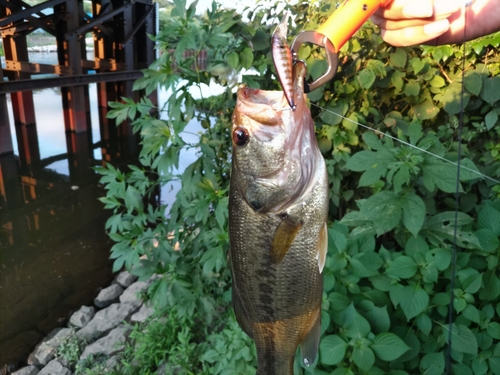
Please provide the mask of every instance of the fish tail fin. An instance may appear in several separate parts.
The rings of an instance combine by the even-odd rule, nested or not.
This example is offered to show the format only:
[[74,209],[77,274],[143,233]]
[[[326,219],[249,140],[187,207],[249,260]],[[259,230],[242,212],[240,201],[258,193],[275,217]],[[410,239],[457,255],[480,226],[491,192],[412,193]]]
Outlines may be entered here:
[[303,362],[304,366],[309,366],[314,363],[317,356],[318,351],[321,332],[321,313],[319,313],[317,317],[316,321],[300,345]]

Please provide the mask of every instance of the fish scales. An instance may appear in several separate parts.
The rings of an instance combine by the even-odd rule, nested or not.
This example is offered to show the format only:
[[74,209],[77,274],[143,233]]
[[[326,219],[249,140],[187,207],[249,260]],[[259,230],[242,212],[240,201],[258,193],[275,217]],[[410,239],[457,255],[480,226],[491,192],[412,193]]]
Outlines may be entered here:
[[233,279],[233,305],[239,325],[255,340],[258,359],[258,375],[293,375],[293,362],[297,347],[301,345],[307,362],[312,363],[316,355],[319,339],[320,312],[323,286],[321,273],[326,254],[327,240],[328,179],[324,161],[317,145],[313,122],[301,90],[306,67],[299,63],[294,66],[295,74],[294,90],[297,94],[297,111],[276,111],[286,100],[282,92],[255,90],[244,87],[239,89],[237,105],[233,117],[233,165],[231,178],[229,210],[230,256]]

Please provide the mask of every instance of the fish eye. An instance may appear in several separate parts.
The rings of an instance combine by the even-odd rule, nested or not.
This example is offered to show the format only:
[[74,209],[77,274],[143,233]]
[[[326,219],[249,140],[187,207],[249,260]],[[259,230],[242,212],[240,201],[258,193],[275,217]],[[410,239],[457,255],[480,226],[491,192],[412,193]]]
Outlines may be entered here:
[[241,146],[245,145],[248,142],[249,138],[249,134],[247,130],[242,127],[238,127],[233,131],[232,135],[233,141],[236,145]]

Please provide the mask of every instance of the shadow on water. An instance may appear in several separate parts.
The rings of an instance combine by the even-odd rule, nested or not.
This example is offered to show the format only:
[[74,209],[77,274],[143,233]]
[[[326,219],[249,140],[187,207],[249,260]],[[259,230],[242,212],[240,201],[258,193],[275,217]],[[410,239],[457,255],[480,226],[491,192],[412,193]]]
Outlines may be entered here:
[[[99,127],[96,89],[89,85],[92,125],[92,144],[99,146],[83,155],[68,156],[66,150],[67,142],[59,88],[34,92],[34,99],[37,127],[37,137],[40,156],[40,162],[25,164],[19,154],[12,115],[10,119],[14,153],[0,156],[0,372],[7,366],[21,366],[34,347],[52,329],[64,326],[71,313],[83,305],[91,305],[100,288],[108,285],[113,278],[109,251],[112,244],[105,232],[104,225],[109,214],[98,200],[105,193],[98,183],[99,177],[92,171],[91,166],[101,164],[102,155],[109,156],[109,150],[114,148],[112,136],[102,141]],[[123,151],[119,157],[123,164],[131,163]],[[77,136],[89,139],[90,133]]]

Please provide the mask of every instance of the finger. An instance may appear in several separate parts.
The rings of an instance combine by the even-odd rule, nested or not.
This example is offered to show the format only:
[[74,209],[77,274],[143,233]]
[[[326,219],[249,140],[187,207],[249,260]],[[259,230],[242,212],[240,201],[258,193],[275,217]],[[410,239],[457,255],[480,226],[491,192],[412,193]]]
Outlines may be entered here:
[[415,18],[422,18],[431,17],[434,11],[433,6],[433,0],[407,1],[409,0],[394,0],[387,7],[379,8],[375,14],[380,17],[388,19],[397,20]]
[[423,19],[421,18],[401,20],[392,20],[383,18],[376,15],[371,16],[371,21],[382,29],[391,30],[399,30],[411,27],[419,26],[423,26],[430,23],[444,19],[449,18],[446,16],[437,18],[433,17]]
[[382,38],[388,43],[396,47],[407,46],[425,43],[442,35],[448,31],[450,26],[449,21],[445,19],[421,26],[410,27],[402,30],[390,30],[382,29],[381,32]]
[[426,18],[443,19],[458,11],[463,6],[462,1],[448,0],[422,0],[418,1],[398,0],[394,0],[389,7],[379,9],[374,15],[391,20],[400,20],[420,18]]

